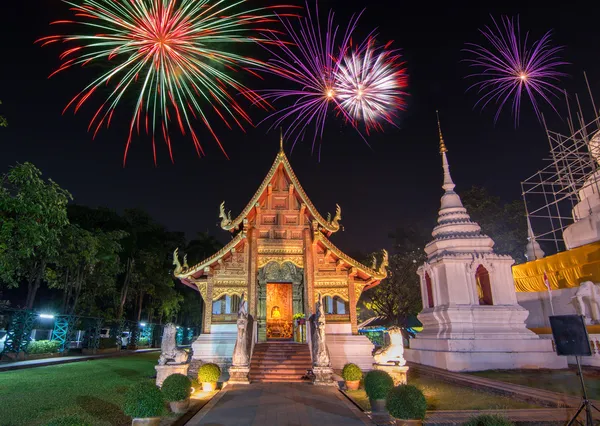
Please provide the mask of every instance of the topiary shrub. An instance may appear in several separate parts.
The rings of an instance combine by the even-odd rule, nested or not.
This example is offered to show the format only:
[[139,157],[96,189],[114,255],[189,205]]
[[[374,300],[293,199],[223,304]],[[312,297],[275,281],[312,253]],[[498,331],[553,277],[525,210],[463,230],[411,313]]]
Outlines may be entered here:
[[90,422],[83,420],[81,418],[74,416],[63,417],[54,419],[45,424],[44,426],[93,426]]
[[388,394],[386,401],[386,408],[388,411],[394,418],[406,420],[420,420],[424,419],[427,407],[426,400],[421,390],[412,385],[399,385],[391,390]]
[[466,426],[514,426],[514,423],[502,416],[498,415],[483,414],[472,418],[463,424]]
[[221,374],[221,371],[218,365],[211,363],[207,363],[202,365],[199,369],[198,374],[198,381],[202,383],[212,383],[217,382]]
[[165,379],[162,385],[161,389],[166,400],[170,402],[181,401],[185,400],[190,396],[192,384],[190,379],[186,376],[181,374],[172,374]]
[[125,414],[133,418],[140,418],[159,417],[163,415],[165,411],[165,400],[162,392],[151,382],[144,381],[137,384],[130,388],[126,394],[123,410]]
[[365,390],[369,398],[374,400],[381,399],[385,399],[390,391],[394,386],[393,380],[391,376],[387,373],[383,371],[377,370],[372,370],[367,373],[365,377],[364,382]]
[[350,363],[348,363],[344,365],[342,372],[342,376],[345,381],[359,381],[361,380],[363,375],[361,370],[356,364]]
[[40,354],[53,353],[58,352],[60,346],[60,342],[53,340],[40,340],[36,341],[33,341],[28,344],[27,349],[27,353],[32,354]]

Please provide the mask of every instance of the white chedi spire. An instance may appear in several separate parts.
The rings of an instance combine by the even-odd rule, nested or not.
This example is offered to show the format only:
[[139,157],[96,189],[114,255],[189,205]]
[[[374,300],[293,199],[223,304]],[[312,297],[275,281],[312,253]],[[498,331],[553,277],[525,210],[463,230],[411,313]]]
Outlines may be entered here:
[[447,156],[448,151],[445,145],[438,115],[438,127],[440,143],[440,151],[444,176],[443,185],[444,193],[441,199],[441,206],[438,215],[438,224],[434,229],[432,233],[434,240],[427,245],[426,251],[430,257],[445,252],[491,252],[494,242],[488,237],[482,234],[480,226],[472,221],[458,194],[454,191],[455,186],[450,173],[450,168]]
[[525,255],[528,261],[531,261],[543,258],[545,254],[536,240],[531,225],[529,216],[527,217],[528,235],[528,242],[526,246],[526,250]]

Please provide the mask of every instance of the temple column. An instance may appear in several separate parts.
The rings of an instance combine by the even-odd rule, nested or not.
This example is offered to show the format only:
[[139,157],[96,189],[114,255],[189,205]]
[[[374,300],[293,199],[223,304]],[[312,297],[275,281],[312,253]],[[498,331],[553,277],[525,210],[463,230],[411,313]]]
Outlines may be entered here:
[[[357,312],[356,308],[358,300],[358,297],[355,290],[354,275],[350,274],[348,278],[349,304],[349,314],[351,325],[352,334],[356,335],[358,334],[357,321]],[[352,268],[353,271],[356,268]],[[352,272],[356,273],[355,271]]]
[[213,292],[214,278],[210,272],[210,268],[205,268],[205,273],[207,273],[207,288],[206,293],[204,318],[203,331],[204,334],[210,334],[211,330],[212,316],[212,304]]
[[315,255],[312,235],[312,231],[309,229],[304,229],[304,251],[305,295],[306,299],[305,304],[306,309],[305,313],[307,317],[314,313],[315,302],[314,293],[314,273],[315,275],[314,261]]

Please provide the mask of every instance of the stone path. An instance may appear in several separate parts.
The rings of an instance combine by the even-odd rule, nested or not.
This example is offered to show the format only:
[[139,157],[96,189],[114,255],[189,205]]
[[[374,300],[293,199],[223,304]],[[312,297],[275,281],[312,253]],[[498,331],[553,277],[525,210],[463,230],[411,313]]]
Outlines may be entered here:
[[99,359],[124,356],[148,352],[153,352],[160,351],[160,349],[154,348],[149,349],[129,350],[122,350],[122,351],[105,354],[93,355],[87,355],[65,356],[33,360],[17,361],[13,362],[9,361],[0,363],[0,372],[31,368],[53,365],[69,363]]
[[309,426],[313,425],[324,426],[355,426],[374,425],[368,417],[350,402],[334,387],[324,387],[298,383],[258,383],[249,385],[230,385],[218,394],[189,421],[186,426],[208,425],[247,426]]
[[[541,405],[551,407],[579,407],[581,401],[581,397],[573,396],[541,389],[499,381],[467,374],[451,372],[433,367],[411,363],[407,363],[410,368],[437,379],[457,384],[500,394]],[[592,401],[596,406],[600,408],[600,401]]]

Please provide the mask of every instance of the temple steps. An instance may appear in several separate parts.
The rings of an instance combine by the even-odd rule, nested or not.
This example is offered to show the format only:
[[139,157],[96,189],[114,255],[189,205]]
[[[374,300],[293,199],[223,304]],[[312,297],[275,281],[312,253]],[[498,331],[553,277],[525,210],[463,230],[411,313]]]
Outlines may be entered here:
[[250,365],[249,378],[251,382],[304,382],[303,377],[311,367],[312,363],[308,345],[290,342],[269,342],[265,343],[256,343]]

